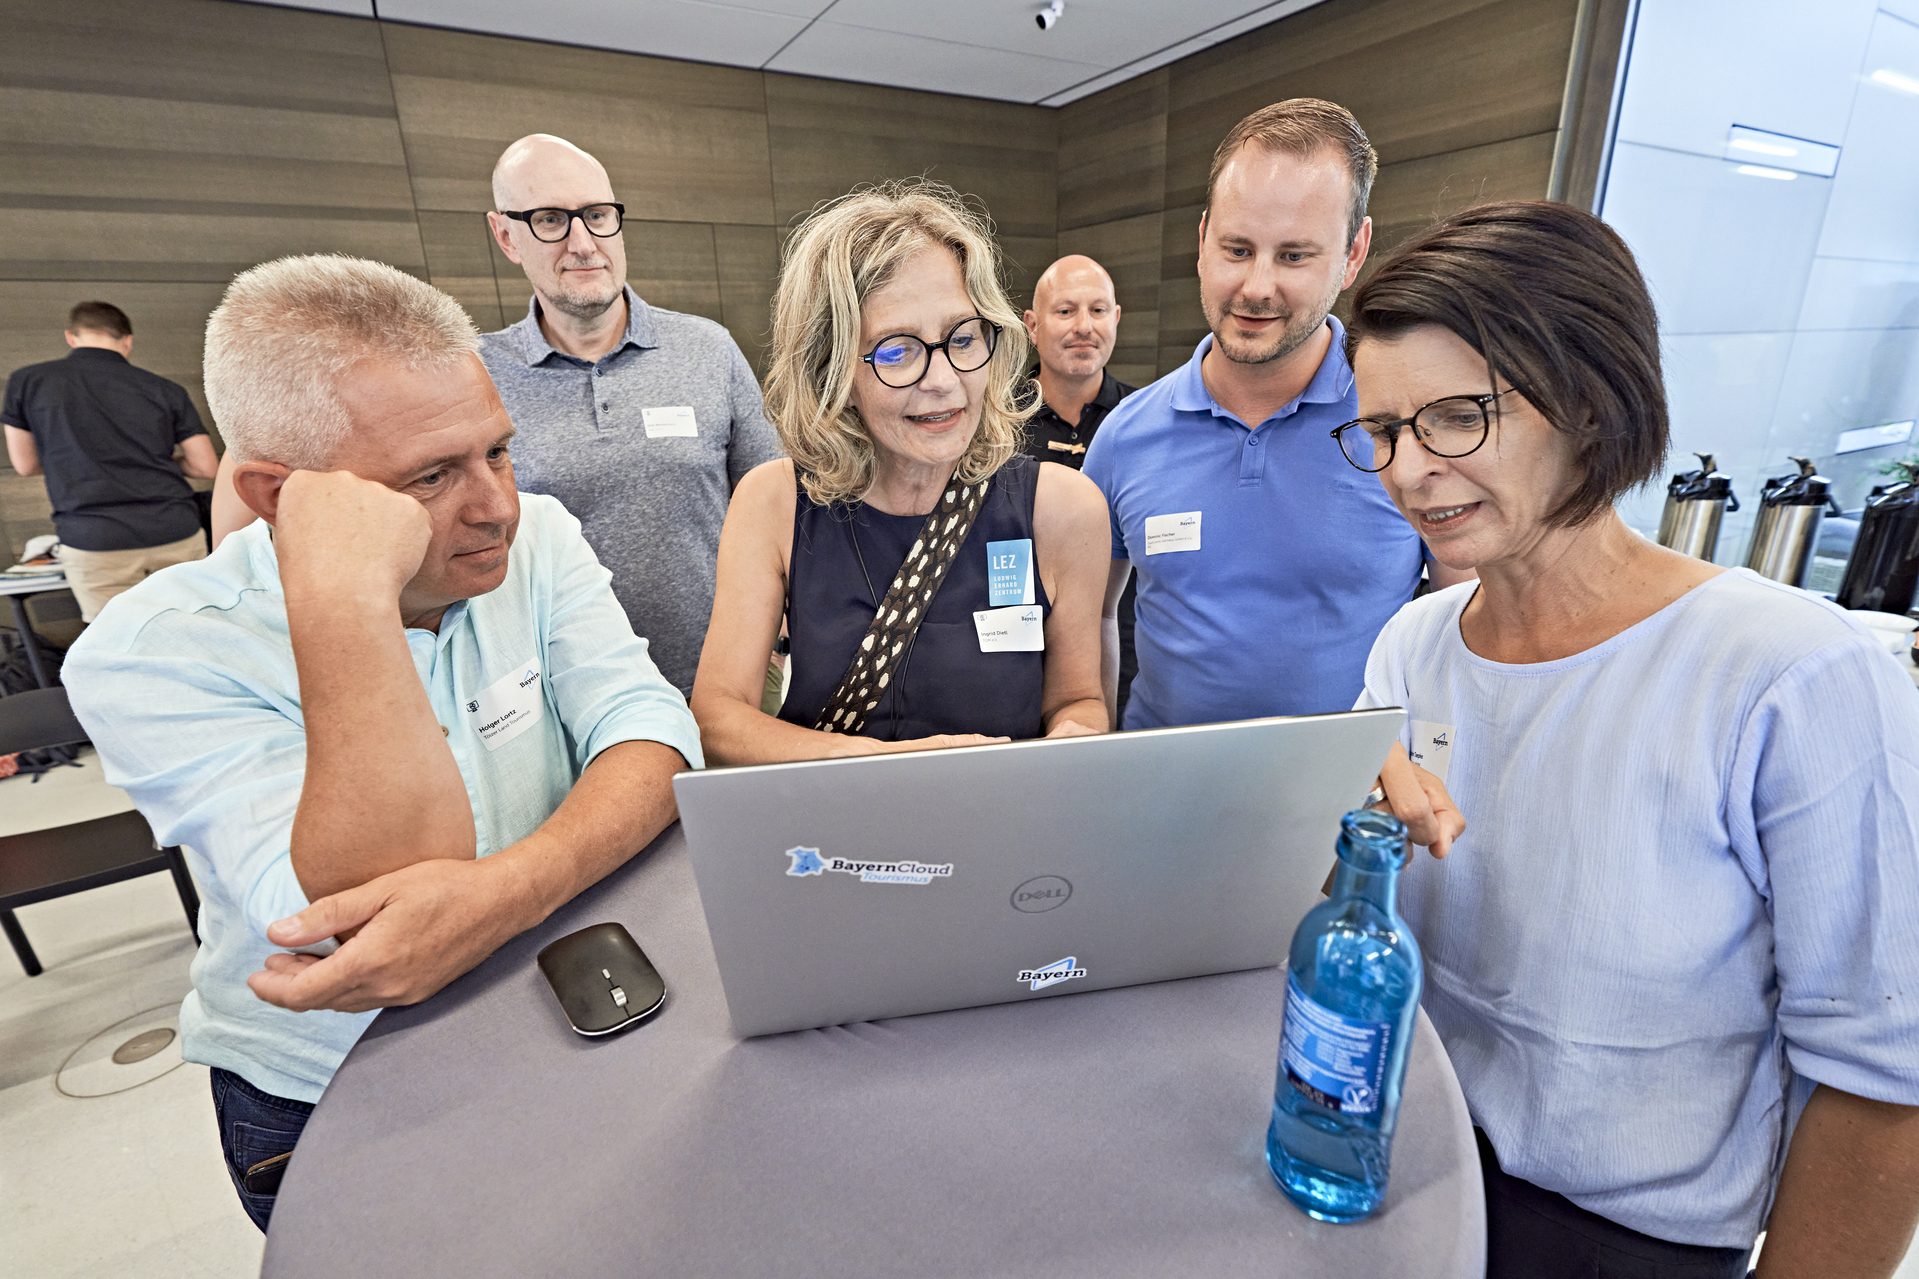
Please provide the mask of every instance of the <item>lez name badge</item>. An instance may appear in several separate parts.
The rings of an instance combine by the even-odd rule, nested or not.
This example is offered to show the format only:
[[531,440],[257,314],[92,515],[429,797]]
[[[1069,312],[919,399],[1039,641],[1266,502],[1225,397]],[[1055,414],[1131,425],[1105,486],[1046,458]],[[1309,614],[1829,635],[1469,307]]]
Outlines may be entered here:
[[1018,605],[973,612],[981,651],[985,653],[1016,652],[1041,652],[1045,649],[1043,611],[1038,605]]
[[470,722],[489,752],[497,750],[540,721],[546,712],[540,667],[536,659],[529,658],[465,703]]
[[1454,726],[1434,722],[1414,721],[1410,725],[1412,746],[1409,754],[1413,762],[1433,774],[1442,782],[1446,782],[1454,739]]
[[987,546],[989,603],[993,608],[1036,604],[1032,572],[1032,539],[990,541]]
[[669,407],[649,407],[642,410],[645,433],[648,438],[679,437],[697,437],[697,428],[694,410],[691,406],[673,406]]
[[1144,524],[1146,556],[1168,553],[1201,550],[1201,511],[1166,514],[1147,517]]

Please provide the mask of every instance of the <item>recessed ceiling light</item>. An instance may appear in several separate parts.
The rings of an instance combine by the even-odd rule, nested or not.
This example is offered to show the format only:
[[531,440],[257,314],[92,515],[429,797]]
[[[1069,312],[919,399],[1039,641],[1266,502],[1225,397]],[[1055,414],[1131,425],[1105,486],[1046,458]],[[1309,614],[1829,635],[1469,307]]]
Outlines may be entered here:
[[1736,164],[1762,156],[1766,162],[1758,166],[1766,171],[1759,176],[1772,176],[1784,170],[1812,177],[1829,178],[1835,175],[1841,154],[1840,148],[1831,144],[1741,124],[1734,124],[1729,127],[1723,158]]
[[1919,79],[1889,68],[1880,68],[1870,74],[1869,79],[1874,82],[1899,91],[1919,96]]
[[1768,166],[1741,164],[1735,167],[1736,172],[1748,176],[1783,181],[1794,181],[1798,175],[1791,171]]
[[1800,154],[1797,147],[1764,141],[1749,137],[1739,137],[1727,144],[1731,148],[1779,158],[1789,158]]

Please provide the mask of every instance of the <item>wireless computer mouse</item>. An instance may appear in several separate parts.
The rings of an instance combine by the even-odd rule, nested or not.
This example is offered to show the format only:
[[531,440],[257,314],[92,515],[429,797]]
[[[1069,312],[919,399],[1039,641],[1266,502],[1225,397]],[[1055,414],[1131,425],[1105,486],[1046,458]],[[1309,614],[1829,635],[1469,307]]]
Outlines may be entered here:
[[625,927],[612,921],[589,926],[550,943],[538,955],[538,965],[556,995],[571,1027],[581,1035],[600,1036],[623,1029],[647,1018],[665,1003],[665,987],[660,975]]

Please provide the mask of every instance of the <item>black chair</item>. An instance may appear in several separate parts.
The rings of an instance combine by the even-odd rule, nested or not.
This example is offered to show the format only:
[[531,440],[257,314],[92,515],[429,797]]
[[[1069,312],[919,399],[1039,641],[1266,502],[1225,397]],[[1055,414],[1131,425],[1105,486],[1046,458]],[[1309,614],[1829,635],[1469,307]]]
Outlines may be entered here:
[[[0,924],[29,977],[39,975],[43,969],[14,913],[17,907],[160,871],[170,872],[196,941],[199,900],[180,848],[158,848],[146,820],[136,810],[18,835],[0,836]],[[65,689],[57,687],[16,693],[0,698],[0,754],[87,743],[86,732],[74,715]]]

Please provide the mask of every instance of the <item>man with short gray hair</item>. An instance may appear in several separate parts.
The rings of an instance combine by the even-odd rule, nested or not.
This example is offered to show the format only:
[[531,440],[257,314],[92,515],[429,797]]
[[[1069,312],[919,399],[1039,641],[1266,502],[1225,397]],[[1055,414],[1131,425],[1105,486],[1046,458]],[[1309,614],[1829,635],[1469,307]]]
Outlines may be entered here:
[[[671,775],[701,762],[697,729],[682,699],[651,664],[575,521],[554,498],[517,494],[511,452],[515,432],[478,357],[476,329],[453,299],[390,266],[344,257],[292,257],[241,274],[209,321],[204,368],[209,403],[228,436],[237,496],[261,518],[224,539],[212,557],[149,579],[125,594],[72,648],[64,678],[110,781],[128,791],[162,843],[183,846],[202,891],[201,948],[181,1015],[184,1056],[208,1065],[229,1173],[251,1218],[265,1229],[281,1175],[313,1104],[378,1007],[423,1000],[644,847],[674,818]],[[324,957],[285,951],[326,945],[344,939]]]
[[495,166],[489,227],[501,251],[524,270],[534,295],[523,320],[482,338],[482,356],[521,435],[515,450],[523,489],[557,496],[580,518],[587,540],[612,573],[613,589],[636,628],[648,637],[659,670],[684,693],[690,690],[712,606],[719,536],[733,487],[750,469],[780,453],[753,372],[727,330],[711,320],[650,306],[627,285],[622,205],[616,201],[606,170],[589,154],[564,139],[537,133],[510,144]]

